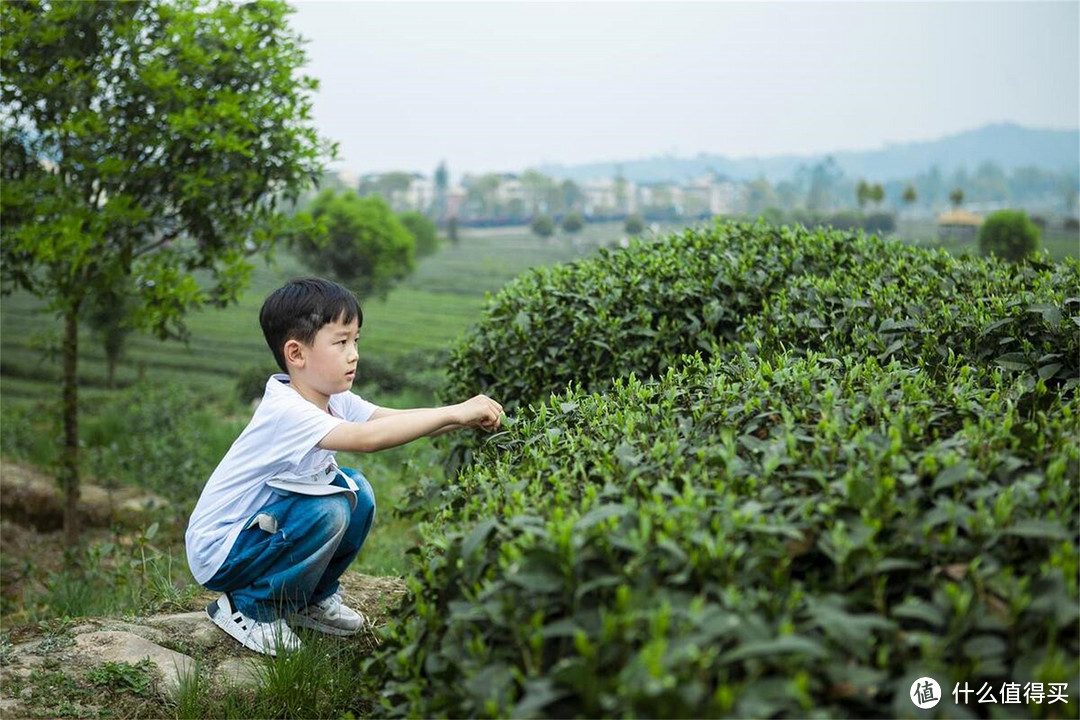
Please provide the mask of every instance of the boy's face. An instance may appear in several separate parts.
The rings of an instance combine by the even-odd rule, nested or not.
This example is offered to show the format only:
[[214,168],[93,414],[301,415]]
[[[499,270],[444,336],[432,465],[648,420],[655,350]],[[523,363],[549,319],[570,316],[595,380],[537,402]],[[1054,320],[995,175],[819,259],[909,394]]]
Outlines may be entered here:
[[[357,342],[359,330],[358,319],[354,318],[351,323],[344,323],[340,318],[319,329],[310,347],[297,341],[299,355],[302,360],[290,375],[295,379],[321,394],[327,396],[348,390],[353,383],[358,359]],[[288,346],[285,353],[289,356]]]

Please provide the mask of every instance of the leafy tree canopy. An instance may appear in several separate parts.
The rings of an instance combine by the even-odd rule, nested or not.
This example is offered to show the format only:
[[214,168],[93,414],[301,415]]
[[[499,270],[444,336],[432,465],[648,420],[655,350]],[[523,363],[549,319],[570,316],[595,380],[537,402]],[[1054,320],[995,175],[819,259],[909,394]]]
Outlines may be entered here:
[[415,241],[415,254],[417,258],[425,257],[434,254],[439,248],[438,230],[434,222],[418,211],[408,211],[399,214],[399,219],[413,237]]
[[64,320],[64,439],[65,537],[70,545],[77,539],[78,462],[77,393],[78,318],[84,304],[120,290],[131,291],[133,324],[152,328],[161,337],[184,334],[183,316],[188,309],[208,303],[223,304],[235,299],[248,280],[247,256],[270,248],[274,239],[296,226],[279,208],[322,171],[323,156],[335,151],[319,139],[311,122],[310,92],[317,82],[298,73],[305,60],[300,40],[287,26],[288,5],[278,0],[260,0],[242,5],[191,0],[80,3],[40,1],[0,3],[0,222],[5,226],[0,247],[0,285],[5,293],[20,288],[44,299]]
[[309,212],[319,225],[319,229],[297,235],[295,244],[303,261],[316,272],[327,274],[337,279],[362,297],[384,296],[394,282],[406,276],[415,266],[416,241],[382,197],[376,196],[361,197],[351,190],[338,194],[328,190],[321,193],[310,205]]

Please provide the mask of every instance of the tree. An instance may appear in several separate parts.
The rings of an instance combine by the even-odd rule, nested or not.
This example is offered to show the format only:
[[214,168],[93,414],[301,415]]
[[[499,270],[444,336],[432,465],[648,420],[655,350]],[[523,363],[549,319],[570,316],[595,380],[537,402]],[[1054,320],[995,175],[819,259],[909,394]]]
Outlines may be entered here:
[[575,234],[583,229],[585,223],[581,214],[576,211],[572,211],[563,218],[561,225],[563,231],[569,234]]
[[2,134],[0,279],[5,293],[19,288],[43,299],[64,321],[62,404],[64,449],[60,481],[65,493],[65,541],[72,547],[78,538],[78,319],[85,303],[97,292],[127,285],[134,289],[137,307],[131,319],[163,338],[185,335],[183,317],[190,308],[234,301],[248,280],[250,255],[269,251],[275,238],[297,227],[279,208],[323,171],[323,155],[335,149],[320,141],[312,124],[310,93],[318,83],[298,74],[305,60],[302,43],[285,23],[290,7],[278,0],[238,4],[190,0],[84,3],[44,1],[34,3],[0,2],[0,128]]
[[303,261],[315,272],[328,274],[351,289],[360,297],[385,296],[391,285],[415,268],[415,240],[382,197],[374,195],[363,197],[349,190],[339,195],[329,190],[321,193],[312,203],[308,211],[325,232],[314,230],[296,235],[293,243]]
[[980,252],[985,255],[994,255],[1010,261],[1016,262],[1035,252],[1039,247],[1042,233],[1023,211],[1003,210],[991,214],[982,225],[979,234],[979,244]]
[[857,202],[860,209],[863,209],[870,198],[871,189],[868,183],[864,180],[860,180],[857,185],[856,192]]
[[522,210],[532,215],[550,210],[547,201],[549,190],[554,184],[552,180],[535,169],[527,169],[520,178],[526,199]]
[[918,197],[916,189],[913,185],[909,184],[905,189],[903,193],[902,198],[906,205],[913,206]]
[[438,237],[438,231],[436,225],[424,215],[417,211],[409,211],[399,214],[398,218],[414,239],[416,259],[434,254],[438,249],[439,244]]
[[763,176],[759,176],[759,178],[746,184],[746,203],[749,214],[753,216],[757,216],[764,212],[766,208],[777,205],[778,201],[775,193],[769,181]]
[[565,179],[559,186],[562,202],[564,209],[569,210],[578,208],[583,202],[585,197],[584,193],[578,185],[570,179]]
[[459,222],[457,216],[451,216],[447,222],[447,237],[452,244],[457,245],[459,241]]
[[869,189],[868,197],[877,207],[884,201],[885,195],[883,186],[879,183],[874,183]]
[[628,204],[629,195],[628,194],[628,182],[624,176],[621,164],[616,166],[616,172],[614,182],[614,193],[615,207],[617,212],[624,212]]
[[538,215],[533,220],[530,226],[531,231],[538,236],[542,238],[548,238],[554,233],[554,224],[552,218],[546,215]]
[[106,357],[108,388],[115,389],[115,367],[125,354],[127,339],[133,328],[133,317],[136,311],[136,296],[130,287],[118,287],[99,290],[85,301],[83,307],[83,316],[87,324],[100,341]]
[[624,223],[624,231],[630,235],[637,235],[643,232],[645,228],[645,224],[642,218],[636,214],[632,214],[627,217]]
[[834,190],[844,175],[831,155],[821,161],[815,164],[811,170],[807,202],[807,209],[813,212],[819,212],[828,209],[832,203]]
[[964,191],[959,188],[955,188],[949,193],[949,198],[955,209],[958,208],[963,204],[964,198]]
[[435,192],[435,217],[440,223],[446,214],[447,208],[447,192],[449,184],[449,175],[446,162],[442,160],[436,169],[433,179]]

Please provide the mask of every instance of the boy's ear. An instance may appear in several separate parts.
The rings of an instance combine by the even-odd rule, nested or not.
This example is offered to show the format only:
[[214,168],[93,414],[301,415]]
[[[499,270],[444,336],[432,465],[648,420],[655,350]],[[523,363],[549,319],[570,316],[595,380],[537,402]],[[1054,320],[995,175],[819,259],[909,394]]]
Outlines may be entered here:
[[292,366],[303,367],[304,363],[304,348],[302,343],[295,339],[290,339],[283,345],[283,354],[287,365]]

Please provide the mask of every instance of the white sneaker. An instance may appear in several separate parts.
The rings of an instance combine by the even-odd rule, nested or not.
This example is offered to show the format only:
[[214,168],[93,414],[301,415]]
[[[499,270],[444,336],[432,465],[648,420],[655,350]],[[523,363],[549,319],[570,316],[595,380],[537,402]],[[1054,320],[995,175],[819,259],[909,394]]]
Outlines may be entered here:
[[301,645],[301,641],[284,620],[280,619],[268,622],[261,622],[248,617],[233,607],[230,598],[227,593],[206,607],[206,612],[213,622],[246,647],[260,653],[275,656],[281,651],[297,650]]
[[289,620],[295,627],[307,627],[325,633],[342,636],[354,635],[362,629],[365,623],[364,617],[344,604],[340,594],[335,594],[317,603],[310,605],[299,611],[290,615]]

